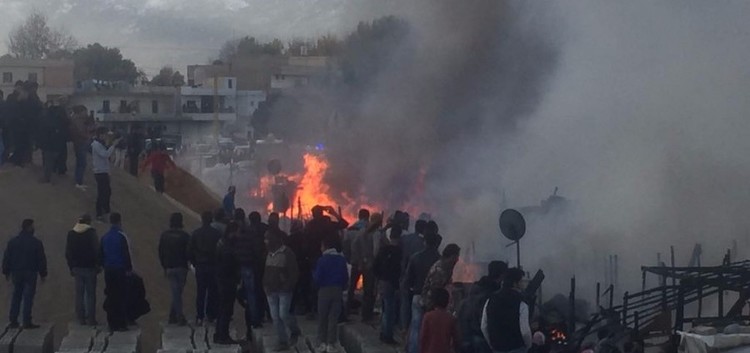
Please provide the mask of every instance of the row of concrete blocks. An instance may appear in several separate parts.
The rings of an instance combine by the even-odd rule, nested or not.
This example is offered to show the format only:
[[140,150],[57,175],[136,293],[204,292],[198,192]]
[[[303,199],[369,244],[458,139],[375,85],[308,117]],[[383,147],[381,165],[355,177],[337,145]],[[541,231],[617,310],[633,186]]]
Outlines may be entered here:
[[[269,352],[273,352],[274,346],[277,342],[277,337],[276,335],[262,329],[253,329],[252,336],[253,334],[253,352],[264,353]],[[298,341],[296,345],[290,349],[290,353],[316,353],[313,347],[314,341],[310,336],[303,335]]]
[[347,353],[396,353],[400,351],[395,347],[386,345],[380,341],[379,332],[371,326],[360,323],[339,324],[339,340]]
[[[161,348],[157,353],[241,353],[243,349],[238,345],[220,345],[214,344],[212,339],[214,334],[215,326],[190,327],[192,326],[175,326],[162,324]],[[236,330],[233,329],[230,334],[236,338]]]
[[38,329],[25,330],[16,328],[12,329],[4,325],[0,337],[0,353],[54,353],[53,342],[53,325],[45,324]]
[[141,353],[141,332],[138,328],[125,332],[117,332],[111,333],[106,330],[101,330],[95,327],[83,326],[73,323],[68,325],[68,335],[62,341],[60,346],[57,351],[59,353]]

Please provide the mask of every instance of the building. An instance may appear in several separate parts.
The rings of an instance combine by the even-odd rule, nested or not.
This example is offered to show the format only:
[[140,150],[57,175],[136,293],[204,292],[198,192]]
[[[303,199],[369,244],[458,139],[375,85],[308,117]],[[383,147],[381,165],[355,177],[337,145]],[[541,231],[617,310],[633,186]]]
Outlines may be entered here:
[[330,79],[335,76],[336,71],[333,62],[329,57],[315,56],[293,56],[288,58],[286,63],[275,70],[272,75],[270,84],[273,91],[282,91],[306,86],[318,82],[323,82]]
[[68,96],[74,93],[75,88],[74,71],[74,62],[71,60],[24,59],[14,58],[6,55],[0,58],[0,72],[2,79],[0,82],[0,88],[6,95],[13,91],[15,82],[18,81],[33,81],[39,83],[38,95],[43,102],[63,96]]
[[216,79],[216,88],[212,80],[197,86],[168,87],[134,86],[126,84],[96,85],[90,82],[79,86],[79,90],[72,100],[72,104],[86,106],[98,122],[121,131],[127,131],[135,123],[142,125],[148,130],[157,131],[163,135],[179,136],[183,143],[203,141],[212,136],[217,122],[220,128],[227,124],[232,124],[244,120],[248,121],[260,102],[265,101],[267,95],[262,91],[249,91],[237,90],[237,79],[233,77],[221,77]]

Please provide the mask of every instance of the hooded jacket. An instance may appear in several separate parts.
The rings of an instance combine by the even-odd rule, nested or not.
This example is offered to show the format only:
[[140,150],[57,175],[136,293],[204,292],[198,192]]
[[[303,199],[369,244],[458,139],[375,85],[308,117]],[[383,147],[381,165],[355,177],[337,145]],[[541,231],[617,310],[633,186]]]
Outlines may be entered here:
[[132,265],[128,241],[124,232],[117,226],[113,226],[102,238],[100,248],[100,259],[104,268],[108,270],[119,270],[132,271]]
[[69,269],[78,268],[95,268],[99,267],[99,251],[98,253],[99,242],[98,237],[94,228],[87,224],[81,223],[77,223],[72,230],[68,232],[65,251],[67,262]]
[[299,275],[299,271],[295,255],[289,247],[283,245],[278,249],[267,254],[265,265],[265,272],[263,278],[263,286],[267,293],[276,292],[292,292],[297,282]]
[[349,278],[346,260],[343,255],[334,249],[327,249],[320,258],[317,263],[313,274],[315,282],[319,288],[328,287],[339,287],[343,289],[347,287]]

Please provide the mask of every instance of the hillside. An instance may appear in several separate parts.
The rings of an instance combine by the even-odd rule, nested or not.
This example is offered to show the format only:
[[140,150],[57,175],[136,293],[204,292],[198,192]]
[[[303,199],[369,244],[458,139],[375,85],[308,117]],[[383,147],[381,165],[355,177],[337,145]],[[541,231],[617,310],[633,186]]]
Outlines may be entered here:
[[[92,174],[86,176],[89,189],[86,193],[73,187],[72,177],[57,178],[54,185],[39,184],[41,170],[37,165],[24,169],[6,166],[0,169],[0,238],[3,250],[8,239],[16,234],[24,217],[36,219],[37,236],[44,242],[49,264],[49,277],[46,283],[39,285],[34,310],[34,317],[36,322],[54,322],[57,326],[55,336],[57,345],[65,333],[68,322],[74,320],[73,292],[74,284],[67,268],[64,256],[66,234],[81,214],[94,212],[95,188]],[[155,352],[159,342],[159,321],[165,321],[168,315],[169,296],[168,288],[158,261],[157,246],[160,233],[167,227],[169,215],[178,211],[178,207],[122,171],[115,171],[112,177],[112,211],[123,213],[124,230],[130,238],[135,270],[144,278],[148,297],[153,311],[138,322],[143,329],[144,352]],[[10,285],[5,281],[0,287],[0,315],[3,321],[7,319]],[[185,295],[186,314],[188,318],[194,318],[194,279],[190,277]],[[100,275],[97,303],[100,312],[97,318],[101,324],[107,321],[102,311],[104,280]],[[190,231],[198,225],[197,218],[186,216],[186,226]],[[97,223],[95,227],[100,235],[108,229],[108,225]]]

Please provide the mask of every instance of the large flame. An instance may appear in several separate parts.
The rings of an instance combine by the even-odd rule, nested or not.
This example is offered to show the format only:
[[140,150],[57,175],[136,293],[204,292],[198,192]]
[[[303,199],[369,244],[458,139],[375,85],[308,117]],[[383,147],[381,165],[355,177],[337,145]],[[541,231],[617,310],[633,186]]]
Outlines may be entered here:
[[473,283],[479,279],[481,271],[479,265],[472,263],[464,262],[461,258],[454,268],[453,275],[453,282]]

